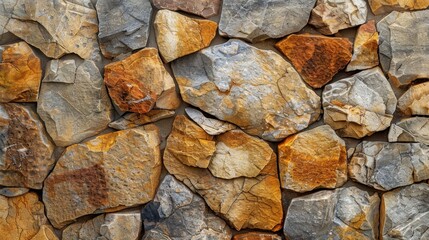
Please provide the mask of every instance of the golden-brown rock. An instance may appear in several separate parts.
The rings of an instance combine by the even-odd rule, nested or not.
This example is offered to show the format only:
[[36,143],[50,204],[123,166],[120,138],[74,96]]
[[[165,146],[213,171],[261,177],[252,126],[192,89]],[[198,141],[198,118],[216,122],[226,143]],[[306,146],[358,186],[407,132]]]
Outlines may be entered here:
[[309,85],[315,88],[320,88],[333,79],[333,76],[346,66],[352,58],[352,43],[347,38],[327,37],[318,35],[302,34],[293,34],[277,43],[276,46],[283,54],[285,54],[302,77]]
[[243,233],[235,235],[232,240],[281,240],[282,238],[278,235],[269,233],[257,232],[249,232],[247,233]]
[[399,98],[398,103],[398,108],[401,112],[403,114],[408,116],[413,115],[422,115],[429,116],[429,82],[425,82],[411,87]]
[[109,127],[112,128],[119,130],[123,130],[127,129],[132,128],[146,124],[155,122],[159,120],[171,117],[175,115],[175,111],[167,110],[151,110],[151,111],[145,114],[133,113],[128,113],[124,115],[120,118],[113,122],[109,123]]
[[369,4],[371,9],[373,13],[377,15],[393,11],[403,11],[416,10],[425,9],[429,7],[429,0],[369,0]]
[[54,232],[53,228],[51,226],[47,225],[42,225],[38,233],[32,238],[30,239],[33,240],[59,240],[59,239]]

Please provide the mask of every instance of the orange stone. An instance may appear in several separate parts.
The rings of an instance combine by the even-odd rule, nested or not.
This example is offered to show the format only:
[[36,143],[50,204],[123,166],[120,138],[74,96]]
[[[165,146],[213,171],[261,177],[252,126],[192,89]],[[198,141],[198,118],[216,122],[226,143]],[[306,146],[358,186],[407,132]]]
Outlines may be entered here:
[[278,235],[269,233],[257,232],[247,232],[249,233],[244,233],[235,235],[232,240],[281,240],[282,238]]

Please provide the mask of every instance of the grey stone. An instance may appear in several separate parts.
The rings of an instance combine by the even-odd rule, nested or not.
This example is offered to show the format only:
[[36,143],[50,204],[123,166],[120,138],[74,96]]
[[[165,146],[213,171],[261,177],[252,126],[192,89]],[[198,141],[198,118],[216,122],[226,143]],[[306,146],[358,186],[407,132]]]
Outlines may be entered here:
[[410,118],[404,119],[396,123],[391,125],[388,136],[389,142],[419,142],[424,144],[429,145],[429,118],[419,117]]
[[120,118],[113,122],[109,123],[109,127],[112,128],[119,130],[123,130],[140,126],[146,124],[151,123],[167,118],[171,117],[175,115],[175,111],[167,110],[151,110],[151,111],[145,114],[133,113],[127,113],[125,114]]
[[174,11],[180,10],[186,12],[195,14],[207,18],[218,14],[220,8],[220,4],[221,0],[152,0],[154,6],[160,9],[168,9]]
[[311,11],[315,4],[316,0],[223,0],[223,4],[220,22],[219,23],[219,32],[221,36],[227,36],[233,38],[239,38],[253,42],[262,41],[269,38],[279,38],[299,31],[307,24]]
[[2,195],[8,197],[14,197],[22,195],[28,192],[30,190],[27,188],[20,188],[4,187],[0,187],[0,195]]
[[218,120],[218,119],[205,117],[203,113],[200,111],[194,108],[186,108],[185,111],[187,115],[210,135],[218,135],[237,128],[236,127],[236,126],[227,122],[222,121]]

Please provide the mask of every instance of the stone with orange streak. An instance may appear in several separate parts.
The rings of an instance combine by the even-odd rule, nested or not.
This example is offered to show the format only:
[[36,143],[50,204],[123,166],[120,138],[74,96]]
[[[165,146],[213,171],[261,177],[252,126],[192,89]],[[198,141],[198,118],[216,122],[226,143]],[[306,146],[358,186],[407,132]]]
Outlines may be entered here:
[[246,233],[243,233],[235,235],[232,239],[233,240],[280,240],[282,239],[279,235],[270,233],[260,232],[250,232]]
[[109,127],[114,129],[121,130],[132,128],[150,123],[153,123],[166,118],[169,118],[175,115],[175,111],[169,110],[155,109],[145,114],[133,113],[127,113],[122,116],[122,117],[118,119],[113,122],[109,123]]
[[369,0],[369,5],[372,11],[375,15],[379,15],[385,13],[387,13],[393,11],[401,11],[420,10],[425,9],[429,7],[429,0],[375,0]]
[[423,83],[411,86],[398,100],[398,108],[402,114],[407,116],[416,115],[429,116],[429,104],[428,106],[429,98],[429,82]]
[[333,77],[348,64],[352,57],[352,43],[347,38],[331,37],[327,37],[319,35],[303,34],[293,34],[277,43],[276,46],[291,62],[306,83],[315,88],[320,88],[332,80]]

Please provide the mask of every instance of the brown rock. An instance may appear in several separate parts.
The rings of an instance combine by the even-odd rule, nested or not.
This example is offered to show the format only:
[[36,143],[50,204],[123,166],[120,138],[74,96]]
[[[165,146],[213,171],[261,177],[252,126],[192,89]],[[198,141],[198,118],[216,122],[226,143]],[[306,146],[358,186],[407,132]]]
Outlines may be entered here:
[[180,10],[186,12],[198,15],[207,18],[218,14],[220,7],[220,0],[152,0],[154,6],[159,9],[168,9],[174,11]]
[[417,85],[412,86],[399,98],[398,103],[398,108],[403,114],[408,116],[413,115],[422,115],[429,116],[429,82],[425,82]]
[[109,124],[109,127],[112,128],[119,130],[123,130],[127,129],[132,128],[146,124],[155,122],[159,120],[171,117],[175,115],[175,111],[165,110],[151,110],[151,111],[145,114],[133,113],[128,113],[123,116],[117,120]]
[[369,0],[369,4],[371,9],[373,13],[377,15],[390,12],[393,11],[403,11],[416,10],[425,9],[429,7],[429,0],[376,0]]
[[333,79],[333,76],[346,66],[349,62],[352,56],[352,43],[346,38],[327,37],[318,35],[302,34],[298,35],[292,34],[275,45],[282,53],[286,55],[303,78],[309,85],[315,88],[320,88]]
[[53,228],[51,226],[47,225],[42,225],[38,233],[32,238],[30,239],[33,240],[59,240],[59,239],[54,232]]
[[282,238],[278,235],[269,233],[255,232],[249,232],[247,233],[243,233],[235,235],[232,240],[281,240]]

